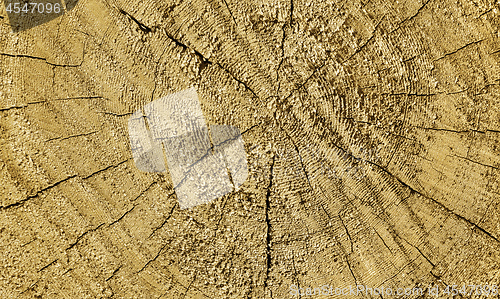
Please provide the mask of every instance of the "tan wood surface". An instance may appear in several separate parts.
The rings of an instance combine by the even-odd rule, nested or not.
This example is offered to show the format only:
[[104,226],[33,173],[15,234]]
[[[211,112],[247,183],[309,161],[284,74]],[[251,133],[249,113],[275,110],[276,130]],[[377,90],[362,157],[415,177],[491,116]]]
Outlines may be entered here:
[[[4,6],[0,7],[0,298],[293,298],[289,287],[350,286],[420,287],[426,290],[428,286],[500,284],[500,5],[498,1],[319,1],[315,0],[259,1],[248,0],[170,1],[80,0],[75,8],[57,19],[18,33],[12,33]],[[184,210],[179,209],[169,173],[144,173],[134,167],[126,123],[133,112],[155,99],[193,86],[197,88],[205,118],[209,124],[237,126],[242,133],[248,160],[249,176],[239,190],[207,204]]]

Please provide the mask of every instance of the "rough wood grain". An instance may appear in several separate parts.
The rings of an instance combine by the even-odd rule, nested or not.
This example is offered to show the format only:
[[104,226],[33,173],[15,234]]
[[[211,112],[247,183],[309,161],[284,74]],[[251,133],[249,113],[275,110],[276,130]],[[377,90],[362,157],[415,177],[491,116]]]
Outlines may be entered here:
[[[155,1],[81,0],[73,10],[50,22],[16,34],[11,33],[3,6],[0,15],[0,239],[0,298],[289,298],[291,283],[301,287],[365,285],[373,287],[419,287],[473,284],[500,284],[500,202],[499,191],[500,145],[500,5],[498,1],[324,1],[276,0]],[[169,174],[142,173],[133,165],[126,123],[132,112],[155,99],[193,86],[197,88],[207,123],[240,127],[248,155],[249,177],[240,190],[207,204],[186,210],[179,209]]]

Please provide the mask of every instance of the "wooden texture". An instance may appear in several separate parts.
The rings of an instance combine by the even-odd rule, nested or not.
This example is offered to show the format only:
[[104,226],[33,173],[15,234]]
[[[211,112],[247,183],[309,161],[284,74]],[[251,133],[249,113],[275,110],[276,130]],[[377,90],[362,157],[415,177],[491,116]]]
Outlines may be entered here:
[[[161,1],[80,0],[75,8],[60,18],[19,33],[11,33],[4,6],[0,13],[0,298],[290,298],[290,284],[306,287],[364,285],[372,287],[426,287],[434,285],[500,284],[500,199],[499,195],[500,141],[500,5],[498,1],[433,0],[421,1],[259,1],[255,0]],[[185,210],[179,209],[169,173],[143,173],[133,165],[126,124],[131,113],[155,99],[193,86],[197,88],[204,115],[209,124],[237,126],[242,133],[248,158],[249,176],[240,189],[208,204]]]

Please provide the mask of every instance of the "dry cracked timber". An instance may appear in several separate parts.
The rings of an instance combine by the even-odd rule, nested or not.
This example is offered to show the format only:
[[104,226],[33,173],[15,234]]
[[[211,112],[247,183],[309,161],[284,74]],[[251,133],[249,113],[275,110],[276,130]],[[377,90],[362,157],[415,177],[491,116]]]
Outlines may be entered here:
[[[0,298],[291,298],[290,285],[302,287],[365,285],[372,287],[412,287],[500,284],[500,5],[498,1],[300,1],[171,0],[163,1],[81,0],[73,10],[53,21],[19,33],[11,33],[4,6],[0,11]],[[157,98],[195,85],[207,123],[240,127],[248,156],[249,177],[240,190],[193,209],[180,210],[168,173],[143,173],[133,165],[126,123],[132,112]]]

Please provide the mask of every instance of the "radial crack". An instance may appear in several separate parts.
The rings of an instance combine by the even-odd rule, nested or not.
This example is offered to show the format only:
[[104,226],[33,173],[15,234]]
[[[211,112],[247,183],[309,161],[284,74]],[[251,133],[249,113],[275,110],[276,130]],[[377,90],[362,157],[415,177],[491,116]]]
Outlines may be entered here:
[[145,25],[139,21],[134,17],[125,11],[121,9],[119,9],[119,12],[127,17],[131,20],[138,25],[139,29],[145,33],[149,33],[152,32],[152,29],[149,27]]
[[54,264],[59,260],[57,259],[54,260],[37,271],[40,272]]
[[116,269],[115,269],[111,275],[110,277],[109,275],[109,277],[105,279],[105,281],[109,281],[112,277],[113,278],[116,273],[121,269],[123,265],[121,265]]
[[108,223],[108,227],[109,227],[117,223],[121,220],[129,213],[133,211],[137,205],[136,204],[134,205],[121,216],[117,219],[109,224]]
[[390,32],[392,35],[392,33],[402,27],[401,26],[401,25],[412,20],[420,14],[430,1],[431,0],[427,0],[416,12],[416,13],[400,22],[395,29]]
[[226,0],[223,0],[224,3],[229,12],[229,13],[231,16],[236,26],[237,28],[238,26],[238,25],[234,16],[232,13],[231,9],[230,9],[228,4]]
[[136,274],[142,272],[150,263],[154,261],[159,257],[161,253],[166,247],[169,243],[167,243],[169,242],[165,243],[155,256],[146,263],[140,270],[136,272]]
[[236,81],[241,84],[248,90],[257,98],[259,98],[259,97],[246,83],[239,79],[235,76],[234,75],[234,74],[224,67],[219,63],[217,61],[216,65],[217,65],[227,73]]
[[0,210],[4,210],[9,208],[19,206],[23,204],[25,202],[36,197],[42,193],[46,191],[59,185],[60,184],[69,180],[76,177],[76,175],[73,175],[66,178],[44,188],[38,191],[34,194],[27,197],[17,202],[10,204],[6,206],[0,206]]
[[471,162],[482,166],[492,168],[498,170],[500,170],[500,168],[499,168],[495,166],[482,163],[475,161],[466,157],[464,157],[457,155],[453,155],[451,156],[455,156],[455,157],[463,159]]
[[338,216],[345,230],[350,242],[351,252],[352,253],[354,252],[353,247],[353,241],[351,236],[341,216],[339,214]]
[[448,213],[456,217],[461,220],[466,222],[474,228],[476,228],[489,237],[499,243],[500,242],[497,238],[487,231],[478,225],[463,216],[458,214],[440,202],[435,199],[424,194],[416,190],[404,182],[399,178],[395,175],[390,172],[385,168],[373,162],[366,160],[366,162],[371,164],[375,166],[396,180],[402,185],[410,190],[410,192],[420,195],[420,196],[429,200],[433,202],[439,206]]
[[408,244],[413,247],[419,252],[421,256],[425,258],[434,269],[435,265],[427,256],[423,254],[421,250],[416,246],[411,243],[400,235],[398,235],[398,237],[405,241]]
[[117,164],[108,166],[103,169],[96,171],[88,175],[89,176],[82,177],[82,179],[88,179],[95,175],[103,172],[112,168],[118,167],[120,165],[128,161],[133,158],[129,158],[125,160],[120,162]]
[[[25,58],[42,61],[49,65],[56,67],[78,67],[82,65],[83,63],[83,58],[82,56],[82,61],[78,64],[73,64],[75,65],[69,64],[58,64],[47,61],[47,58],[39,57],[23,54],[0,53],[0,56],[5,56],[15,58]],[[83,55],[85,55],[85,49],[84,47]]]
[[77,134],[64,137],[63,136],[51,138],[44,141],[47,142],[48,142],[56,140],[64,140],[76,137],[85,136],[86,136],[97,133],[99,131],[91,131],[93,132],[83,133]]
[[[153,229],[153,230],[149,236],[148,238],[150,238],[160,229],[165,225],[172,215],[176,206],[178,206],[178,202],[176,202],[172,207],[172,208],[168,214],[165,218],[163,222],[157,227]],[[169,197],[175,193],[173,192],[167,197]]]
[[374,29],[370,37],[365,43],[356,49],[356,51],[345,60],[342,62],[344,63],[348,61],[353,58],[356,54],[360,53],[368,44],[375,36],[375,34],[384,17],[382,17],[377,24]]
[[448,56],[455,54],[460,51],[464,49],[469,46],[477,44],[483,41],[484,41],[484,39],[480,39],[482,40],[475,41],[468,43],[465,45],[449,53],[444,54],[442,57],[436,59],[434,62],[438,61]]
[[88,230],[83,233],[79,236],[77,237],[76,241],[71,244],[70,245],[66,250],[70,250],[71,249],[78,244],[81,239],[85,237],[88,233],[96,231],[98,229],[104,225],[105,225],[105,223],[101,223],[101,224],[94,228]]
[[268,289],[268,282],[271,265],[271,226],[269,217],[270,203],[271,190],[273,182],[274,176],[274,168],[276,157],[274,154],[272,163],[270,169],[269,183],[267,189],[266,197],[265,214],[265,219],[267,227],[266,234],[266,278],[264,284],[265,289]]

